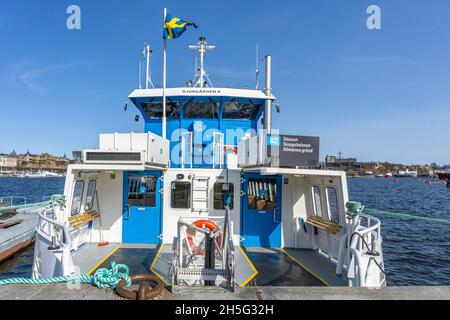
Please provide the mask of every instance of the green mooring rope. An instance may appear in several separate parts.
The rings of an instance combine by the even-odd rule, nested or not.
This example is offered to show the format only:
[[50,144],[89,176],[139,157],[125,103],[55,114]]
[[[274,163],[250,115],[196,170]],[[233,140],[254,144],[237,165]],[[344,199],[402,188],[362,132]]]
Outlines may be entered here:
[[445,224],[449,224],[450,226],[450,220],[441,219],[428,217],[413,215],[400,213],[396,212],[392,212],[366,208],[364,211],[370,214],[388,217],[397,218],[404,220],[408,220],[423,221],[433,223]]
[[117,264],[113,261],[110,265],[110,269],[105,269],[105,268],[97,270],[94,275],[81,274],[39,279],[25,278],[13,278],[0,280],[0,285],[21,284],[46,284],[59,283],[74,282],[95,284],[97,287],[102,289],[107,288],[115,289],[121,280],[125,280],[126,283],[125,288],[131,287],[131,280],[129,274],[129,268],[125,265],[121,264]]
[[395,212],[378,210],[377,209],[365,208],[365,206],[358,202],[349,201],[346,205],[347,213],[348,218],[351,219],[355,217],[364,212],[365,213],[381,216],[397,218],[404,220],[410,220],[430,222],[431,223],[450,224],[450,220],[434,218],[414,215],[407,214]]
[[0,207],[0,213],[13,211],[21,209],[36,208],[42,207],[46,207],[50,209],[59,206],[63,208],[65,207],[65,197],[62,195],[52,195],[49,200],[41,202],[35,203],[26,204],[9,206],[7,207]]

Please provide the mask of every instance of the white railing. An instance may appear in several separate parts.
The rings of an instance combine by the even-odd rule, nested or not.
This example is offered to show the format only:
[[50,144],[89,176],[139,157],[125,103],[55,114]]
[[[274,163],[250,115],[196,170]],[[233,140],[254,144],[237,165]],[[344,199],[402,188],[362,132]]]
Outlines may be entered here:
[[23,205],[27,204],[27,198],[23,196],[3,196],[5,197],[0,197],[0,207],[4,207],[18,205]]
[[349,249],[350,261],[348,269],[348,277],[350,286],[365,287],[381,287],[386,285],[386,279],[384,267],[384,263],[382,250],[381,221],[374,217],[364,214],[360,214],[356,222],[352,227],[352,231],[349,235]]
[[62,276],[76,273],[71,254],[71,248],[72,244],[68,228],[65,224],[55,220],[55,214],[53,210],[59,210],[59,207],[52,209],[47,208],[42,210],[38,215],[39,219],[36,228],[36,235],[35,250],[32,274],[33,278],[42,278]]
[[54,217],[54,213],[53,209],[44,209],[38,214],[39,218],[38,223],[36,227],[36,232],[42,237],[48,241],[51,242],[53,247],[57,247],[62,249],[66,247],[71,248],[71,241],[69,231],[66,225],[55,220]]
[[[194,223],[199,218],[189,217],[182,218],[178,221],[177,242],[175,256],[172,265],[172,288],[173,292],[180,292],[182,286],[209,286],[213,285],[224,287],[231,291],[234,291],[234,270],[235,266],[234,255],[234,245],[232,239],[232,224],[230,220],[230,215],[228,207],[225,211],[225,217],[215,217],[209,216],[207,219],[216,224],[218,228],[214,232],[205,228],[196,227]],[[192,243],[195,233],[199,235],[201,240],[197,246],[193,248]],[[210,253],[206,247],[209,240],[214,241],[213,250]],[[214,261],[213,266],[206,262],[212,257],[207,254],[212,254]]]

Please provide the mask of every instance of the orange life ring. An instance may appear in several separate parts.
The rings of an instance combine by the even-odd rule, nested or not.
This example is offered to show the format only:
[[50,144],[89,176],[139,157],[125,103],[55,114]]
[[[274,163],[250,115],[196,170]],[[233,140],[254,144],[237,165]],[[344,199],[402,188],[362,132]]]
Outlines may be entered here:
[[[195,221],[192,225],[196,227],[201,228],[205,227],[206,228],[213,232],[215,232],[218,228],[218,226],[213,222],[209,220],[203,219]],[[203,255],[205,252],[203,247],[201,250],[198,250],[198,246],[194,243],[194,240],[192,234],[187,234],[187,237],[188,243],[193,253],[196,254]],[[220,247],[222,243],[222,234],[218,234],[220,235],[217,238],[217,243]]]

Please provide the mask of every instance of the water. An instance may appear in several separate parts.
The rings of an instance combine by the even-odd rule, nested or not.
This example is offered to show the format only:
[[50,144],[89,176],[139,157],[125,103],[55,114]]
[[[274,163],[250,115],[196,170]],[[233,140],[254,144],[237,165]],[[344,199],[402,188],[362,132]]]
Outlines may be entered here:
[[[383,247],[386,267],[388,272],[388,285],[450,285],[450,226],[420,221],[403,221],[396,218],[380,217],[382,223]],[[450,189],[439,183],[428,185],[417,179],[398,179],[396,183],[391,179],[359,178],[348,180],[350,199],[363,202],[367,207],[377,209],[450,220]],[[13,195],[24,195],[32,201],[42,201],[42,197],[63,192],[64,184],[64,178],[31,179],[3,178],[0,182],[0,196]],[[0,278],[5,278],[21,276],[30,277],[33,257],[33,248],[31,247],[0,265]]]
[[[420,221],[406,221],[396,218],[380,217],[382,222],[381,226],[385,264],[388,272],[388,285],[450,285],[450,225]],[[429,217],[450,220],[450,189],[438,182],[429,185],[418,179],[389,179],[360,178],[348,180],[350,200],[363,202],[367,207],[376,209]]]
[[[14,178],[0,178],[0,197],[15,196],[22,196],[26,197],[28,203],[41,202],[44,196],[47,201],[49,196],[56,194],[62,194],[64,190],[64,178],[32,178],[28,179]],[[33,246],[28,247],[10,259],[0,264],[0,279],[4,278],[19,277],[30,277],[33,260]]]

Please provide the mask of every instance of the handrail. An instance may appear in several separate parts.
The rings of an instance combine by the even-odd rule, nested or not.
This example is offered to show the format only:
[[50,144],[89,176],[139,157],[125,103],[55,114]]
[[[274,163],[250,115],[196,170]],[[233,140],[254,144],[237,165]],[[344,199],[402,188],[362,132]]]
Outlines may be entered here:
[[[359,242],[359,250],[362,250],[362,246],[366,240],[364,238],[370,235],[370,239],[366,239],[371,243],[372,248],[366,248],[369,250],[373,250],[373,242],[381,239],[381,222],[379,219],[366,214],[360,214],[356,225],[353,231],[350,235],[349,243],[349,247],[356,247]],[[361,218],[367,219],[367,226],[361,225]],[[354,237],[355,233],[359,235],[359,238]],[[372,222],[376,222],[373,224],[372,226]],[[362,241],[357,241],[358,239]],[[375,233],[375,236],[372,235]]]
[[[57,221],[46,216],[47,211],[52,210],[53,212],[53,209],[45,208],[45,209],[38,213],[39,221],[35,229],[38,234],[46,238],[48,238],[45,236],[50,236],[50,237],[54,236],[52,231],[48,233],[43,230],[43,226],[41,223],[42,220],[46,222],[51,226],[54,227],[50,230],[55,230],[55,227],[60,228],[62,231],[62,239],[59,239],[61,243],[60,244],[64,247],[71,247],[71,240],[69,231],[67,226],[63,223]],[[51,238],[47,240],[52,240]]]
[[27,198],[24,196],[2,196],[4,197],[0,197],[0,203],[4,202],[5,199],[10,199],[10,206],[12,206],[14,205],[13,200],[16,199],[22,199],[23,201],[22,205],[23,204],[27,204]]
[[[382,237],[381,236],[381,222],[379,219],[366,214],[360,214],[357,219],[358,219],[349,237],[349,244],[350,262],[353,256],[354,262],[354,267],[357,272],[354,276],[356,281],[355,285],[363,287],[366,286],[369,267],[372,260],[376,263],[382,273],[385,274],[385,272],[378,262],[376,262],[374,257],[366,261],[362,258],[364,254],[376,255],[379,256],[379,252],[376,251],[377,246],[381,246]],[[360,223],[362,219],[365,219],[366,225]],[[383,285],[380,282],[379,286]],[[364,245],[366,248],[364,251]]]
[[358,268],[358,274],[357,281],[356,285],[361,287],[365,286],[365,282],[366,278],[364,275],[366,270],[363,271],[362,264],[362,260],[361,253],[354,248],[350,248],[350,252],[355,258],[355,266],[359,267]]
[[[217,221],[218,225],[217,230],[213,231],[197,227],[191,224],[191,220],[194,221],[199,218],[191,217],[180,218],[177,225],[177,236],[175,253],[172,265],[172,284],[175,291],[183,283],[192,286],[200,284],[210,285],[216,276],[225,277],[226,285],[230,289],[234,287],[234,270],[235,266],[234,255],[234,245],[232,239],[232,225],[230,217],[230,209],[226,206],[224,217],[215,217],[209,216],[208,219],[212,221]],[[206,236],[209,235],[215,242],[215,250],[217,250],[216,263],[216,267],[209,267],[202,258],[197,259],[198,252],[192,252],[187,233],[188,229],[198,231]],[[218,243],[220,233],[222,241]],[[200,255],[207,254],[204,250]]]

